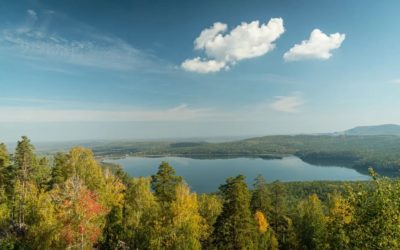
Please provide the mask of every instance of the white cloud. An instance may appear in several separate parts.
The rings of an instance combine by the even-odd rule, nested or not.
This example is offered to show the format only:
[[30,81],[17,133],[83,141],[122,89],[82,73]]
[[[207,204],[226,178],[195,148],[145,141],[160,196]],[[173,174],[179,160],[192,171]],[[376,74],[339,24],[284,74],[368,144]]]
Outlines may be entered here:
[[345,39],[345,34],[336,33],[327,35],[318,29],[314,29],[311,33],[309,39],[301,42],[301,44],[296,44],[287,52],[283,56],[286,61],[295,61],[307,59],[316,59],[327,60],[332,56],[331,51],[340,47],[342,43]]
[[294,113],[299,112],[299,108],[305,103],[304,99],[300,96],[292,95],[294,96],[277,96],[275,101],[269,105],[271,108],[277,111],[289,113]]
[[213,24],[213,26],[204,30],[200,33],[199,37],[197,37],[194,43],[195,45],[195,49],[203,49],[206,45],[206,44],[220,33],[224,32],[226,31],[228,26],[225,24],[218,22],[217,22]]
[[[227,31],[227,25],[222,23],[217,22],[211,27],[202,31],[193,44],[196,50],[204,50],[207,57],[206,59],[202,59],[198,58],[185,60],[181,65],[183,69],[190,71],[201,73],[205,73],[216,72],[224,68],[234,64],[241,60],[253,58],[261,56],[274,49],[275,45],[273,42],[279,38],[284,32],[283,20],[280,18],[273,18],[267,23],[260,24],[259,20],[248,23],[243,22],[232,30],[227,34],[223,34]],[[196,67],[188,68],[186,62],[193,62],[197,65],[201,63],[201,67]],[[219,69],[216,65],[220,65]]]
[[181,66],[182,66],[182,68],[188,71],[191,71],[201,73],[206,73],[217,72],[219,71],[226,66],[225,62],[222,62],[214,60],[203,60],[199,57],[197,57],[193,59],[188,59],[183,62]]

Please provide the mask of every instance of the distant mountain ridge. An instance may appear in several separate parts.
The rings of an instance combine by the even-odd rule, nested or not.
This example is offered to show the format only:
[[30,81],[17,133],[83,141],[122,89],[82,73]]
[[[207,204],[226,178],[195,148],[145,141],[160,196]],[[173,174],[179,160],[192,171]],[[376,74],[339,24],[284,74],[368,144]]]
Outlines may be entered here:
[[384,125],[366,126],[360,126],[344,131],[343,134],[348,135],[395,135],[400,136],[400,125],[392,124],[382,124]]

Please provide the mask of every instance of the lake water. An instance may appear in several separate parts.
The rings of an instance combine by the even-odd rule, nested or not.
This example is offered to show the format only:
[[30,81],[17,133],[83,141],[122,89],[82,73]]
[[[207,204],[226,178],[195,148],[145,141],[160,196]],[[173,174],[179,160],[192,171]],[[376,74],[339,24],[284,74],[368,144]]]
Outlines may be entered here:
[[336,166],[317,166],[309,164],[296,157],[293,156],[280,159],[267,160],[259,158],[244,158],[222,159],[196,159],[177,157],[163,157],[157,158],[131,157],[115,160],[106,160],[109,162],[120,164],[130,176],[150,176],[156,173],[161,162],[165,161],[175,168],[177,175],[183,176],[185,180],[193,190],[200,193],[217,191],[218,187],[225,182],[226,178],[242,174],[246,176],[248,184],[252,185],[254,178],[259,174],[263,175],[267,181],[273,181],[277,180],[286,181],[302,181],[325,180],[368,180],[369,176],[363,175],[352,169]]

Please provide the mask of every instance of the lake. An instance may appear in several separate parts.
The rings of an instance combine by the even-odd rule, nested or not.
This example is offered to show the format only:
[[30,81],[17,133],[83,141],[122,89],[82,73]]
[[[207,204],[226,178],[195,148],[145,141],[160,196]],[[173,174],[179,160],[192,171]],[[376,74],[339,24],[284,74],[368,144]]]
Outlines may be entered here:
[[193,190],[200,193],[217,191],[218,187],[225,182],[226,178],[242,174],[246,176],[248,184],[252,185],[254,178],[259,174],[263,175],[267,181],[273,181],[277,180],[286,181],[340,180],[346,181],[351,180],[368,180],[369,176],[360,173],[353,169],[337,166],[317,166],[309,164],[297,157],[291,156],[279,159],[243,158],[221,159],[195,159],[179,157],[161,157],[157,158],[135,157],[130,157],[114,160],[106,160],[109,162],[120,164],[130,176],[150,176],[156,173],[161,162],[165,161],[175,168],[177,175],[183,176],[185,180]]

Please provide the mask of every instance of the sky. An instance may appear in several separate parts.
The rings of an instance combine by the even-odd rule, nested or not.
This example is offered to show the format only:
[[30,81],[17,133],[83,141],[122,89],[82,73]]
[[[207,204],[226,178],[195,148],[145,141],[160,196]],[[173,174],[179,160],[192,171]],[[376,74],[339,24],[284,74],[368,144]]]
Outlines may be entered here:
[[399,1],[314,0],[238,1],[234,0],[204,1],[121,0],[117,1],[91,0],[72,1],[2,0],[0,4],[0,141],[14,142],[23,134],[36,141],[60,141],[101,139],[121,140],[227,136],[252,136],[278,134],[318,133],[340,131],[359,125],[370,125],[400,122],[400,82],[399,59],[400,54]]

